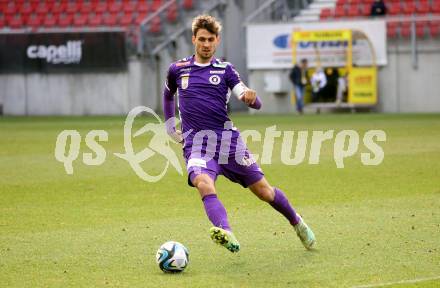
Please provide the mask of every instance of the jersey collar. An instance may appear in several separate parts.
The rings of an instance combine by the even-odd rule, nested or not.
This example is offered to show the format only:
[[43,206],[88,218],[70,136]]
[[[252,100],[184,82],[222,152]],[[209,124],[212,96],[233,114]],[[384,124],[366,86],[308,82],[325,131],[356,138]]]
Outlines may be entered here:
[[217,59],[214,57],[213,56],[210,62],[211,63],[207,63],[201,64],[203,63],[198,63],[195,61],[195,57],[194,53],[191,57],[190,63],[193,65],[195,65],[201,67],[206,67],[211,65],[215,63],[216,63]]

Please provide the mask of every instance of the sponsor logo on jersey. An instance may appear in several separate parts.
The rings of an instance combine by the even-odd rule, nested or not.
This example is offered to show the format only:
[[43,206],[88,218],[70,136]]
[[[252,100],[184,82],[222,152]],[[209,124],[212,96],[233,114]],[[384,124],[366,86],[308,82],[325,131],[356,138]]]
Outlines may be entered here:
[[213,67],[222,68],[226,68],[228,64],[227,62],[219,62],[217,63],[213,63]]
[[187,68],[180,69],[180,72],[190,72],[191,71],[191,67]]
[[189,74],[184,74],[182,75],[181,76],[181,88],[183,89],[187,89],[189,85]]
[[209,77],[209,82],[212,84],[217,85],[221,82],[221,78],[217,75],[213,75]]
[[225,70],[210,70],[210,74],[225,74]]
[[180,62],[176,63],[176,67],[178,67],[185,66],[190,64],[190,61],[185,61],[187,62]]

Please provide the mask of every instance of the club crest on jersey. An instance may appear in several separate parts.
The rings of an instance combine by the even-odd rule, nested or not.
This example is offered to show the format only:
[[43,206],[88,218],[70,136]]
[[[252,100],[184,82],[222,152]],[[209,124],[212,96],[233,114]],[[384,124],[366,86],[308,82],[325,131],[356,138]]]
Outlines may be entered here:
[[181,77],[181,85],[182,89],[187,89],[189,85],[189,74],[183,74]]
[[209,77],[209,81],[211,84],[218,85],[221,81],[221,80],[220,76],[216,75],[213,75]]

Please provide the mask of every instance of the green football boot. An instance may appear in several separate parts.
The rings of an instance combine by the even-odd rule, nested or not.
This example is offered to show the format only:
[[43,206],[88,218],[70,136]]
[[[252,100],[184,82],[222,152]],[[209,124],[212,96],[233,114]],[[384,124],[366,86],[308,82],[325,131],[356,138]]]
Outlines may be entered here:
[[210,230],[211,239],[216,243],[223,246],[233,253],[238,252],[240,249],[240,245],[238,241],[232,232],[226,230],[218,227],[212,227]]
[[298,214],[297,214],[300,219],[299,223],[293,227],[295,230],[297,235],[300,239],[303,245],[306,249],[310,250],[315,247],[314,246],[316,242],[315,236],[313,232]]

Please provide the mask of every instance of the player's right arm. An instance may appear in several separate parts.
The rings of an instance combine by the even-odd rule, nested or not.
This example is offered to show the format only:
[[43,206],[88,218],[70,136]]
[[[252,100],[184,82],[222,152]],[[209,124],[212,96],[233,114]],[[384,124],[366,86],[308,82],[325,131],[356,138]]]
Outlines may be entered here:
[[168,71],[164,87],[163,96],[163,109],[165,120],[165,124],[167,133],[176,141],[180,143],[184,140],[181,135],[182,134],[180,130],[176,130],[175,123],[175,105],[174,96],[177,90],[177,85],[176,68],[174,64],[171,64]]

